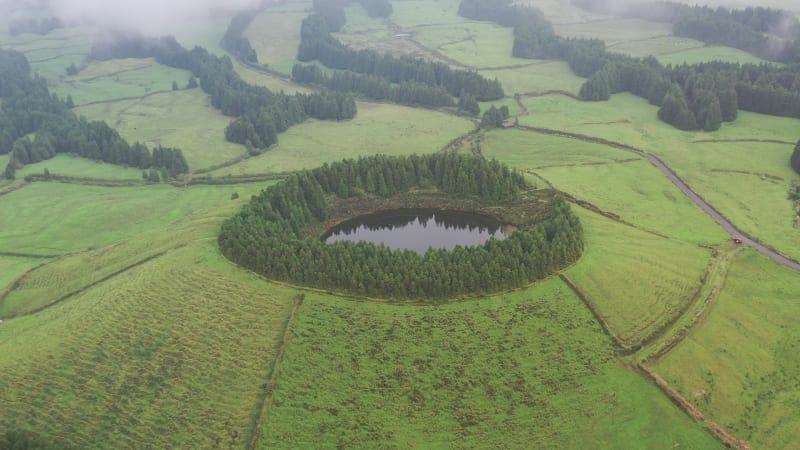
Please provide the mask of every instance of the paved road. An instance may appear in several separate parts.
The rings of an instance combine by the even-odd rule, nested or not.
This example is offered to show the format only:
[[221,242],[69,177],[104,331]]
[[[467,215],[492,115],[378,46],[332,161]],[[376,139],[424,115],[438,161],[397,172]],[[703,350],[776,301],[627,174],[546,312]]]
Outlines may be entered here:
[[640,149],[623,144],[580,134],[542,128],[520,126],[521,129],[547,134],[567,137],[589,142],[606,145],[626,151],[638,154],[644,157],[666,175],[670,181],[692,201],[716,221],[729,233],[732,239],[740,239],[742,244],[753,248],[779,264],[796,271],[800,272],[800,263],[788,258],[756,241],[737,228],[695,192],[681,179],[659,158]]
[[691,200],[715,220],[731,235],[732,239],[740,239],[743,245],[748,245],[778,263],[796,271],[800,271],[800,263],[790,259],[754,240],[742,232],[697,194],[667,166],[664,162],[654,155],[647,153],[642,154],[647,159],[667,176],[673,184],[681,190]]

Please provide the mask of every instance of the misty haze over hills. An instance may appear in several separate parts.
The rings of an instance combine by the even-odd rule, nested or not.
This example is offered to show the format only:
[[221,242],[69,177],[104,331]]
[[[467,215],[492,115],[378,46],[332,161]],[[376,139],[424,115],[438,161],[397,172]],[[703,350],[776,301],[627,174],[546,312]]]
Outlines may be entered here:
[[[0,13],[13,20],[34,17],[56,17],[68,23],[80,22],[97,24],[104,28],[131,28],[149,34],[168,34],[178,23],[218,15],[227,15],[240,10],[258,7],[262,0],[142,0],[134,2],[127,0],[0,0]],[[749,6],[760,6],[788,10],[800,15],[800,3],[793,0],[703,0],[679,2],[694,5],[724,6],[734,8],[743,8]],[[654,0],[619,0],[619,4],[629,4],[633,2],[649,3]],[[530,1],[522,1],[519,3],[535,3]],[[570,0],[560,0],[566,3]]]
[[105,28],[119,29],[124,28],[134,29],[149,34],[167,34],[176,27],[176,22],[183,22],[216,15],[229,15],[233,12],[259,6],[261,0],[140,0],[135,2],[122,0],[0,0],[0,11],[12,19],[22,19],[32,17],[56,17],[68,23],[93,23]]

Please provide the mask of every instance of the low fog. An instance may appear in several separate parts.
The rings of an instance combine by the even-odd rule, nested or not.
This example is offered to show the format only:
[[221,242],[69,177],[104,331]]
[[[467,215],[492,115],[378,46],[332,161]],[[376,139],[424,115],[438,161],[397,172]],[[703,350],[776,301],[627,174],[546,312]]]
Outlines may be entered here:
[[180,27],[193,20],[219,15],[228,15],[232,12],[257,7],[261,0],[139,0],[135,1],[125,0],[0,0],[0,11],[4,11],[12,18],[47,17],[57,17],[68,23],[91,23],[108,30],[134,29],[147,34],[167,34],[173,29]]

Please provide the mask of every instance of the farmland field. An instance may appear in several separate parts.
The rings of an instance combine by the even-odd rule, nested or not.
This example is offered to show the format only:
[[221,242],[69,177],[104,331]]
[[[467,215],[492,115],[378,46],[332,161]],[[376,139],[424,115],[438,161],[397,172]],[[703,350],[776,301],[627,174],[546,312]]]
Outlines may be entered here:
[[221,168],[211,173],[215,176],[282,172],[312,168],[326,162],[379,153],[390,155],[436,152],[454,139],[472,130],[473,126],[468,120],[437,112],[410,108],[395,105],[358,102],[358,117],[346,122],[310,121],[293,127],[279,136],[279,143],[262,155],[232,166]]
[[645,229],[685,241],[699,243],[709,244],[725,240],[728,236],[713,220],[689,200],[665,178],[658,176],[658,169],[645,160],[613,164],[567,167],[552,167],[535,170],[556,187],[591,203]]
[[190,77],[190,72],[160,65],[152,59],[127,59],[92,63],[77,75],[73,77],[67,77],[53,91],[62,97],[71,96],[77,107],[104,101],[134,97],[140,97],[157,92],[171,92],[172,82],[176,81],[182,89]]
[[91,179],[113,180],[126,181],[142,181],[141,170],[132,168],[98,162],[70,155],[62,154],[48,160],[39,163],[27,165],[17,172],[17,177],[24,177],[28,175],[43,175],[44,170],[47,169],[51,175]]
[[176,188],[171,186],[125,187],[109,188],[56,183],[34,183],[20,190],[0,197],[0,209],[15,213],[0,215],[0,252],[14,252],[47,255],[60,254],[96,248],[152,230],[167,227],[191,212],[200,211],[231,202],[230,195],[236,191],[245,197],[265,186],[256,184],[237,186],[196,186],[185,188]]
[[671,449],[674,444],[689,448],[715,448],[720,445],[657,392],[656,388],[615,363],[610,343],[574,294],[556,278],[525,291],[484,300],[438,306],[415,307],[353,302],[315,294],[307,295],[291,333],[286,358],[280,369],[260,448],[350,447],[354,445],[375,448],[404,448],[423,441],[431,448],[541,447],[578,448],[617,448],[624,446]]
[[21,275],[25,272],[45,262],[46,260],[35,258],[30,258],[11,256],[0,256],[0,296],[4,290],[11,287],[12,283]]
[[[605,139],[655,154],[696,192],[746,234],[800,260],[800,229],[787,190],[800,179],[787,162],[800,133],[800,121],[740,111],[738,119],[713,133],[680,131],[658,120],[656,106],[630,94],[614,94],[607,103],[575,100],[583,82],[564,61],[513,58],[513,29],[459,17],[459,0],[394,0],[392,16],[373,20],[356,1],[346,7],[347,24],[333,36],[352,48],[424,57],[500,81],[507,97],[479,104],[481,111],[506,105],[520,129],[477,130],[474,116],[358,100],[358,116],[343,122],[309,120],[280,134],[276,145],[256,157],[246,157],[246,147],[225,141],[224,130],[232,119],[219,113],[201,89],[184,89],[190,73],[160,65],[150,58],[86,62],[97,29],[85,27],[59,29],[42,36],[27,33],[13,37],[0,30],[0,47],[22,51],[58,97],[72,96],[77,116],[106,121],[127,140],[181,148],[192,172],[183,182],[208,174],[216,185],[144,184],[141,170],[92,161],[66,154],[18,169],[15,181],[0,178],[0,445],[6,430],[29,431],[60,448],[579,448],[716,449],[724,446],[709,430],[714,422],[755,449],[792,449],[800,439],[799,275],[730,240],[730,236],[641,155],[598,142]],[[267,280],[233,264],[220,253],[217,242],[220,225],[272,182],[245,182],[235,176],[287,173],[362,155],[428,153],[445,150],[480,153],[517,169],[540,188],[554,187],[570,199],[584,230],[584,255],[561,273],[522,289],[477,299],[472,297],[408,304],[350,298]],[[761,62],[748,53],[671,35],[670,25],[588,13],[565,0],[520,0],[540,8],[562,36],[603,38],[611,52],[655,57],[665,65],[708,61]],[[314,91],[291,81],[301,23],[313,7],[311,0],[291,0],[263,6],[244,33],[260,57],[257,66],[231,61],[245,82],[289,93]],[[225,8],[195,17],[170,31],[185,48],[201,45],[218,56],[228,55],[219,45],[233,13]],[[693,420],[642,372],[642,361],[700,410],[706,419]],[[761,3],[800,12],[793,0],[769,0]],[[81,71],[72,77],[64,71],[73,62]],[[43,182],[38,176],[46,170],[57,179]],[[0,172],[10,160],[2,154]]]
[[675,318],[690,301],[702,284],[712,253],[707,249],[654,235],[610,220],[604,217],[578,209],[579,214],[586,231],[586,249],[583,258],[565,273],[585,294],[608,324],[610,329],[625,345],[632,347],[648,338],[671,319]]
[[566,63],[561,61],[545,61],[523,60],[523,67],[488,70],[480,70],[479,73],[490,79],[497,78],[501,83],[507,95],[544,92],[556,90],[564,91],[577,95],[585,80],[573,74]]
[[266,64],[272,69],[285,74],[291,74],[291,70],[294,63],[300,41],[300,24],[307,15],[306,9],[311,6],[311,2],[295,2],[288,4],[264,9],[250,24],[245,35],[250,41],[255,43],[255,48],[260,64]]
[[[598,103],[581,102],[562,96],[533,97],[523,100],[531,114],[519,118],[520,124],[563,130],[606,139],[630,145],[658,155],[680,176],[724,215],[764,242],[795,258],[800,258],[800,237],[792,223],[792,206],[786,195],[792,180],[798,179],[788,166],[787,162],[800,129],[800,120],[740,112],[737,121],[723,126],[719,131],[711,133],[684,132],[663,125],[656,117],[656,109],[645,101],[629,94],[620,94],[612,97],[611,101]],[[759,142],[778,141],[783,143]],[[762,180],[762,174],[769,175]]]
[[800,394],[800,366],[796,351],[800,337],[796,325],[800,312],[797,295],[800,290],[800,281],[796,273],[776,266],[762,255],[749,251],[742,254],[734,263],[727,278],[727,282],[709,316],[677,347],[658,363],[657,368],[677,387],[715,420],[741,437],[752,441],[754,448],[791,448],[800,438],[800,416],[796,407]]
[[258,398],[295,291],[271,285],[232,266],[221,257],[211,241],[178,249],[88,290],[35,315],[7,321],[0,328],[0,399],[10,415],[0,415],[0,427],[7,429],[22,426],[44,430],[51,441],[80,448],[135,447],[144,442],[158,447],[241,447],[246,442],[259,408]]
[[[170,91],[132,100],[123,100],[76,108],[76,112],[90,119],[105,120],[119,131],[122,136],[131,141],[139,141],[151,146],[158,145],[181,148],[190,168],[194,170],[210,167],[233,159],[246,153],[244,146],[227,142],[224,135],[225,128],[231,120],[213,108],[207,95],[199,89]],[[158,121],[151,120],[152,117],[160,117]]]

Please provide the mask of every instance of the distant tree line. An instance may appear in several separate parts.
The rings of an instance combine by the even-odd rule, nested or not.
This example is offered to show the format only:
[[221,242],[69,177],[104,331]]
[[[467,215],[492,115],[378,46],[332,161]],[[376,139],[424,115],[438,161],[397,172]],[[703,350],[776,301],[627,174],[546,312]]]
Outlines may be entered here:
[[[458,97],[469,95],[480,101],[488,101],[500,99],[505,95],[498,80],[489,80],[475,72],[451,69],[448,65],[408,56],[397,57],[387,54],[382,55],[372,49],[360,50],[349,49],[330,34],[339,30],[344,24],[343,2],[336,0],[316,0],[313,12],[302,22],[301,33],[301,43],[298,50],[298,60],[305,62],[317,60],[329,68],[377,77],[390,84],[406,83],[407,88],[413,86],[420,90],[424,84],[432,88],[442,88],[451,96]],[[355,85],[370,83],[369,78],[361,77]],[[367,88],[353,91],[368,96],[371,91]],[[392,98],[385,94],[385,88],[375,90],[386,99]],[[425,96],[421,91],[417,97]]]
[[672,23],[674,35],[700,40],[710,44],[727,46],[743,50],[763,59],[786,63],[800,63],[800,20],[791,13],[782,10],[762,7],[748,7],[744,9],[715,8],[672,2],[649,2],[609,0],[572,0],[573,4],[587,10],[597,12],[661,22]]
[[385,78],[373,75],[342,71],[336,71],[327,76],[317,65],[295,64],[292,71],[292,77],[296,82],[318,85],[337,92],[352,92],[374,100],[387,101],[410,106],[420,106],[433,108],[454,106],[455,102],[453,98],[443,87],[414,81],[404,81],[398,84],[392,84]]
[[793,151],[792,155],[790,159],[790,164],[794,171],[800,174],[800,140],[799,140]]
[[713,131],[719,128],[722,122],[736,120],[739,109],[774,115],[800,118],[800,66],[779,67],[768,64],[738,64],[717,62],[664,67],[653,57],[639,58],[608,52],[603,41],[592,39],[564,39],[555,34],[551,25],[540,11],[531,7],[512,4],[510,0],[462,0],[460,12],[470,19],[490,20],[502,25],[514,26],[514,55],[519,57],[561,59],[567,62],[575,74],[589,78],[580,89],[580,98],[591,101],[605,101],[612,94],[627,91],[646,99],[652,104],[660,107],[658,118],[680,129]]
[[159,38],[145,38],[141,36],[121,36],[113,40],[107,40],[93,48],[90,57],[101,60],[114,58],[143,57],[154,57],[159,63],[189,71],[200,80],[200,87],[210,95],[212,105],[226,115],[238,118],[227,127],[225,134],[229,141],[248,145],[251,149],[264,149],[277,142],[277,134],[311,117],[322,120],[345,120],[356,116],[356,104],[351,96],[328,92],[290,95],[273,92],[266,88],[247,84],[236,72],[229,56],[219,57],[211,54],[201,46],[187,51],[171,36]]
[[525,186],[523,176],[496,162],[453,154],[439,154],[396,158],[378,156],[344,161],[294,175],[254,197],[242,211],[224,223],[219,238],[220,249],[230,259],[269,278],[318,287],[336,289],[355,294],[407,299],[436,299],[467,293],[488,293],[501,289],[521,286],[541,278],[577,260],[583,249],[582,230],[579,221],[562,199],[553,200],[551,218],[515,232],[502,241],[492,240],[482,246],[444,250],[430,250],[423,256],[411,251],[393,251],[386,247],[367,243],[338,242],[329,245],[314,237],[303,236],[304,228],[327,219],[327,195],[350,197],[370,193],[389,196],[416,187],[436,187],[452,195],[477,196],[488,201],[498,201],[511,198]]
[[258,10],[249,10],[240,12],[232,18],[221,42],[223,48],[238,58],[250,63],[258,63],[257,53],[252,47],[249,39],[244,36],[244,33],[258,12]]
[[15,36],[24,33],[30,33],[44,35],[56,29],[64,27],[64,23],[59,19],[54,17],[49,18],[35,19],[26,19],[12,20],[8,25],[8,31],[10,35]]
[[[180,150],[171,148],[156,148],[152,152],[142,143],[128,144],[118,133],[104,122],[87,120],[78,117],[68,109],[68,105],[49,92],[46,81],[37,75],[32,76],[29,63],[23,54],[9,50],[0,50],[0,98],[2,102],[0,109],[0,154],[12,153],[4,172],[6,178],[14,178],[16,170],[25,165],[49,159],[60,153],[69,153],[99,161],[145,169],[152,168],[165,169],[172,177],[188,171],[188,166]],[[31,133],[36,135],[30,140]]]

